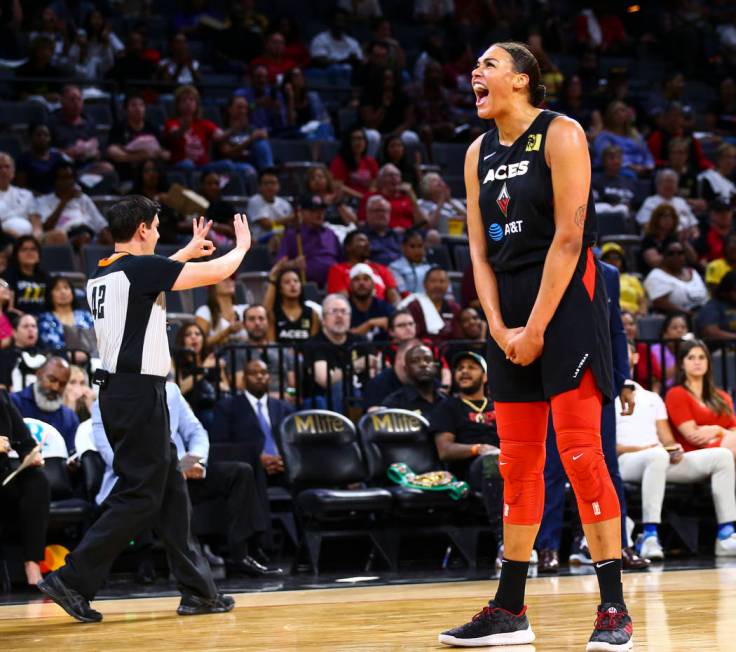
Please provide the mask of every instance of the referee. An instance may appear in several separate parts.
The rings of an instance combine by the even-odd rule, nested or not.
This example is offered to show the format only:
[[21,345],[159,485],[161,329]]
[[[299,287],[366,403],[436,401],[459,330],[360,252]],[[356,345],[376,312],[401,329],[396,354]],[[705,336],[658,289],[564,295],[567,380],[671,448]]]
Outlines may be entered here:
[[87,283],[87,297],[93,315],[103,370],[95,374],[95,382],[100,385],[99,403],[104,427],[114,452],[113,467],[119,479],[104,505],[105,510],[66,560],[66,565],[40,582],[37,587],[80,622],[100,622],[103,616],[88,604],[103,583],[115,559],[141,531],[153,527],[166,548],[168,560],[183,597],[176,613],[186,615],[231,611],[235,600],[218,593],[206,560],[197,550],[190,532],[191,509],[184,478],[178,469],[176,450],[170,438],[165,379],[171,366],[166,329],[165,291],[189,289],[216,283],[234,274],[252,243],[245,216],[234,215],[235,248],[220,258],[196,264],[186,262],[213,253],[214,245],[206,238],[212,222],[194,220],[192,241],[169,259],[153,254],[159,237],[158,205],[143,196],[131,196],[115,204],[107,214],[116,249],[113,255],[100,261],[95,275]]

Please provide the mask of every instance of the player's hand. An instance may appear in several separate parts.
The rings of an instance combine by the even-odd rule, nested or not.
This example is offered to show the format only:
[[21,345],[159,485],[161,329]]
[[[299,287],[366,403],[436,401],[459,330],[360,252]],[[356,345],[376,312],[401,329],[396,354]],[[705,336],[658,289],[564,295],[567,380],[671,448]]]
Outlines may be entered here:
[[240,249],[247,253],[251,246],[251,235],[246,215],[238,213],[239,214],[234,215],[233,221],[233,225],[235,233],[236,244],[236,248]]
[[491,335],[501,350],[505,352],[509,342],[513,337],[523,331],[523,327],[507,328],[504,327],[498,330],[492,330]]
[[629,416],[633,414],[635,406],[634,391],[631,387],[623,387],[619,396],[622,407],[621,416]]
[[193,236],[189,243],[179,252],[182,256],[183,262],[194,259],[211,255],[215,250],[215,246],[212,241],[208,240],[207,236],[212,225],[212,220],[206,221],[203,216],[198,219],[194,219],[192,223]]
[[533,363],[542,353],[544,345],[544,339],[543,334],[534,332],[525,327],[521,332],[513,336],[508,342],[505,352],[508,359],[515,364],[522,366],[527,366]]

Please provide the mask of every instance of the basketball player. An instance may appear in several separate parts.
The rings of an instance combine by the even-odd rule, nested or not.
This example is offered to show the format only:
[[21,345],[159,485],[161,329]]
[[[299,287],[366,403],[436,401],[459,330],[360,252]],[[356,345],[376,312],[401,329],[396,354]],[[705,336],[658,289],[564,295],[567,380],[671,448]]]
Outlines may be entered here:
[[220,258],[196,264],[186,262],[213,253],[214,245],[206,238],[212,222],[205,223],[203,218],[194,221],[192,241],[169,259],[153,255],[158,238],[158,205],[143,196],[131,196],[120,201],[107,212],[116,253],[100,262],[95,275],[88,281],[87,294],[95,324],[102,369],[95,373],[95,382],[100,385],[99,404],[104,428],[114,452],[113,467],[119,479],[103,506],[104,510],[73,552],[66,557],[66,565],[39,582],[38,587],[68,613],[81,622],[99,622],[103,616],[88,604],[100,588],[115,559],[141,531],[154,527],[166,549],[170,568],[176,578],[183,597],[176,613],[188,615],[231,611],[234,605],[233,598],[218,593],[206,560],[198,551],[190,534],[191,508],[184,478],[178,467],[177,451],[170,437],[165,381],[171,365],[166,328],[165,290],[181,290],[213,284],[231,276],[238,268],[252,241],[245,216],[234,215],[235,248]]
[[529,643],[535,638],[527,618],[524,597],[529,558],[543,512],[545,448],[548,416],[551,409],[561,459],[573,487],[598,578],[601,602],[587,650],[629,650],[632,646],[632,624],[624,603],[621,575],[620,514],[619,503],[602,455],[600,429],[602,399],[613,399],[607,300],[602,276],[591,251],[597,230],[590,188],[591,167],[585,134],[578,123],[564,116],[538,108],[545,96],[537,61],[526,47],[517,43],[497,43],[483,53],[471,75],[479,118],[495,120],[495,126],[471,145],[466,156],[465,172],[468,206],[468,228],[475,283],[492,338],[489,348],[489,384],[496,411],[501,451],[498,467],[504,479],[504,557],[496,597],[468,623],[439,635],[440,642],[458,646],[503,645]]

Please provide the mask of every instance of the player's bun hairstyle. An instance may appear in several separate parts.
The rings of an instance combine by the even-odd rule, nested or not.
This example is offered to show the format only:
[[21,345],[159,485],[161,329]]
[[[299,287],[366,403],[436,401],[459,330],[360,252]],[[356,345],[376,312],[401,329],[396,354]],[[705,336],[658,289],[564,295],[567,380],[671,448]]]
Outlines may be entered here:
[[145,223],[149,228],[160,208],[158,203],[140,195],[132,195],[124,198],[115,204],[108,210],[107,215],[111,234],[115,243],[129,242],[133,237],[140,224]]
[[532,105],[536,107],[540,106],[544,102],[546,95],[546,89],[545,85],[541,83],[541,73],[538,61],[526,45],[518,42],[501,42],[494,45],[505,50],[512,58],[515,72],[528,75],[529,81],[529,100]]

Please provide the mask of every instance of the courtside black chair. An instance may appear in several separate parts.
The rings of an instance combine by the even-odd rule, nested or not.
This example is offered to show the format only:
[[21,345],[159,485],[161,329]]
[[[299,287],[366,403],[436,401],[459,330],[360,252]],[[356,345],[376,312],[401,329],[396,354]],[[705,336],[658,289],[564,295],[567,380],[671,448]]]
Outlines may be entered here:
[[306,547],[314,573],[319,574],[319,560],[322,542],[326,538],[353,538],[360,535],[369,537],[374,547],[393,569],[392,559],[386,550],[386,536],[381,523],[390,513],[392,506],[392,494],[384,488],[367,488],[347,489],[348,486],[363,483],[369,478],[354,425],[343,415],[325,410],[306,410],[290,415],[281,423],[281,443],[287,478],[294,491],[297,515],[303,528],[302,545]]
[[469,567],[476,567],[477,533],[466,530],[459,517],[467,505],[467,499],[453,500],[447,492],[425,491],[393,484],[387,477],[387,469],[394,463],[404,463],[416,474],[442,469],[442,465],[437,456],[436,448],[428,433],[429,423],[425,418],[411,411],[400,409],[384,409],[363,415],[358,427],[372,482],[387,487],[394,497],[393,522],[389,532],[387,544],[389,553],[393,555],[396,564],[401,537],[408,536],[447,537],[464,558]]

